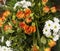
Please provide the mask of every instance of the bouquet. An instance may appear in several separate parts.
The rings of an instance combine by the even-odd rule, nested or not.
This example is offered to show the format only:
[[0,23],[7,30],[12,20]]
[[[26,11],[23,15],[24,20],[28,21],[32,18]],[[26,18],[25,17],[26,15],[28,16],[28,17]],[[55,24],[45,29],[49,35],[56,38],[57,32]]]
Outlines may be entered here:
[[38,1],[34,0],[27,1],[25,0],[11,0],[10,2],[8,1],[5,3],[5,0],[3,5],[1,5],[0,10],[1,10],[0,15],[0,50],[3,51],[51,51],[51,48],[55,46],[57,43],[56,43],[60,36],[60,26],[59,11],[58,13],[57,8],[53,5],[54,4],[49,1],[51,0],[36,0]]

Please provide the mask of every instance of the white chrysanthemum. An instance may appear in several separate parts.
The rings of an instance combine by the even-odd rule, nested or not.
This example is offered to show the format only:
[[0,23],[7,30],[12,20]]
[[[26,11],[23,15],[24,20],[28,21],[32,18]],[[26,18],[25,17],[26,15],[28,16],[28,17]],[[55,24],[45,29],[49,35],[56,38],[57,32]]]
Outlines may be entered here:
[[60,27],[59,23],[55,22],[54,22],[52,26],[52,30],[55,32],[58,32],[60,28]]
[[2,47],[0,45],[0,51],[2,51]]
[[11,46],[11,41],[7,40],[6,42],[6,46],[9,46],[7,47]]
[[19,2],[18,2],[14,5],[14,9],[16,9],[17,6],[21,6],[23,5]]
[[56,41],[59,39],[59,35],[54,35],[53,40]]
[[14,6],[14,8],[15,10],[17,6],[24,8],[29,8],[27,7],[31,6],[31,2],[23,0],[24,1],[17,2]]
[[53,21],[49,20],[45,22],[45,26],[50,29],[52,28]]
[[1,37],[1,42],[5,41],[4,40],[4,36]]
[[10,48],[7,48],[8,51],[14,51]]
[[57,35],[57,32],[53,32],[53,36]]
[[44,26],[43,33],[46,37],[50,37],[51,35],[50,28],[49,30],[46,26],[45,28]]
[[59,19],[55,17],[54,20],[54,22],[59,22]]
[[2,46],[2,47],[1,51],[7,51],[7,47],[6,46]]

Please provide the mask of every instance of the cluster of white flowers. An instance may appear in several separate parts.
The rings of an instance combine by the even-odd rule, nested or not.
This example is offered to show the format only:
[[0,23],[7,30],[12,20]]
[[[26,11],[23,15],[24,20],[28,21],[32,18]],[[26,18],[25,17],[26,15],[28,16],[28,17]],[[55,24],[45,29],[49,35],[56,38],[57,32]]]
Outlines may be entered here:
[[[11,40],[8,40],[5,42],[6,46],[1,46],[0,44],[0,51],[14,51],[12,50],[14,49],[10,48],[11,44]],[[0,41],[1,41],[2,44],[4,41],[4,36],[2,36]]]
[[47,37],[53,36],[53,40],[56,41],[59,39],[59,35],[58,32],[60,29],[60,23],[59,25],[60,20],[58,18],[54,18],[54,21],[49,20],[45,22],[45,25],[43,29],[43,34]]
[[31,2],[29,1],[23,0],[19,2],[18,2],[14,5],[14,9],[16,9],[17,6],[24,8],[29,8],[27,7],[31,6]]
[[4,46],[0,46],[0,51],[13,51],[13,49],[9,47]]

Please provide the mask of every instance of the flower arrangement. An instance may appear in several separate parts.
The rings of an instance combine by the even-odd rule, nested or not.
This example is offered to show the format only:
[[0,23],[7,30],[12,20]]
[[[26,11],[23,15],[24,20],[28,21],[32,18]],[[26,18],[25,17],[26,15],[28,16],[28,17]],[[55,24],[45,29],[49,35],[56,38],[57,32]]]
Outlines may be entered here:
[[[19,1],[13,0],[14,1],[11,0],[11,3],[7,2],[7,4],[2,6],[3,9],[1,9],[5,11],[2,12],[1,10],[0,19],[0,31],[1,29],[0,34],[0,50],[3,51],[51,51],[51,48],[55,46],[57,43],[56,44],[57,40],[59,40],[60,35],[59,30],[60,32],[60,23],[59,14],[57,14],[58,12],[55,6],[52,5],[49,0],[42,0],[38,1],[40,0],[35,1],[35,0],[26,1],[26,0]],[[15,4],[14,2],[15,1]],[[12,3],[13,1],[13,4]]]

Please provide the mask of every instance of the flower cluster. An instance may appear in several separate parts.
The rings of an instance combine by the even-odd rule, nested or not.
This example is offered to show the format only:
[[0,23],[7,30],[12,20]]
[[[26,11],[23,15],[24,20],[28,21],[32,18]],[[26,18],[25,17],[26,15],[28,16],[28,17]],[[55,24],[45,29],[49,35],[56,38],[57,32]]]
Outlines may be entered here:
[[0,46],[0,51],[13,51],[10,47],[2,46]]
[[3,12],[2,16],[0,18],[0,27],[3,27],[1,26],[5,23],[4,22],[9,15],[11,14],[10,11],[6,10],[7,11]]
[[34,26],[30,26],[24,23],[25,22],[20,22],[19,26],[22,28],[23,28],[23,29],[26,34],[30,34],[36,32],[36,27]]
[[59,22],[60,22],[58,18],[54,18],[54,22],[50,20],[46,21],[45,24],[43,31],[43,33],[47,38],[48,36],[48,38],[52,36],[54,41],[57,41],[59,39],[59,35],[58,32],[60,28],[60,26]]
[[[32,19],[32,17],[30,16],[32,13],[31,13],[32,11],[29,8],[24,9],[24,11],[18,11],[16,15],[18,19],[24,19],[25,20],[19,23],[19,27],[21,27],[24,31],[26,34],[31,34],[31,33],[36,32],[36,26],[35,25],[30,25],[30,26],[29,25],[26,25],[32,22],[33,19]],[[26,24],[26,23],[28,23]]]
[[16,3],[14,7],[15,10],[17,6],[24,8],[29,8],[27,7],[31,6],[31,2],[29,1],[23,0],[21,1]]
[[[11,45],[11,41],[9,40],[8,39],[5,43],[6,46],[1,46],[0,44],[0,51],[12,51],[14,50],[10,47]],[[4,36],[2,36],[0,41],[1,41],[2,44],[4,41]]]
[[49,13],[47,12],[51,13],[49,12],[56,13],[57,11],[57,10],[55,6],[51,7],[47,6],[48,0],[42,0],[42,4],[44,5],[43,12],[45,13]]
[[[37,0],[39,1],[31,0],[32,1],[21,0],[23,1],[13,0],[14,1],[10,0],[8,1],[7,1],[6,5],[3,6],[4,10],[3,8],[3,11],[1,11],[0,18],[0,31],[1,29],[0,34],[0,50],[3,51],[51,51],[51,48],[55,46],[56,45],[56,41],[59,40],[60,36],[59,32],[60,30],[60,18],[59,20],[55,13],[57,13],[57,10],[55,6],[53,6],[49,5],[49,0]],[[30,7],[31,6],[33,7]]]

